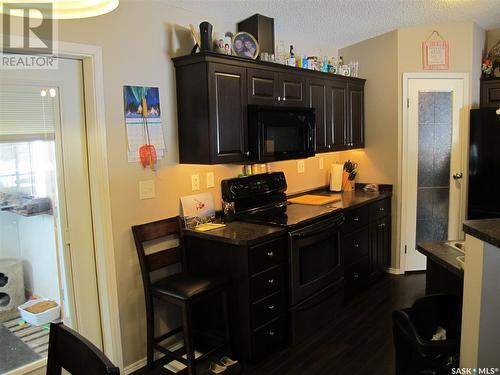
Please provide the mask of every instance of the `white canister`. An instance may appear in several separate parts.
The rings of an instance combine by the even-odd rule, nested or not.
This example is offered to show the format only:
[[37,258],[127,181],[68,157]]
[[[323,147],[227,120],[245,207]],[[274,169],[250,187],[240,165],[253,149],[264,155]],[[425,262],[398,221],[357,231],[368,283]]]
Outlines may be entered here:
[[343,168],[343,164],[332,164],[330,170],[330,191],[338,192],[342,191],[342,186]]

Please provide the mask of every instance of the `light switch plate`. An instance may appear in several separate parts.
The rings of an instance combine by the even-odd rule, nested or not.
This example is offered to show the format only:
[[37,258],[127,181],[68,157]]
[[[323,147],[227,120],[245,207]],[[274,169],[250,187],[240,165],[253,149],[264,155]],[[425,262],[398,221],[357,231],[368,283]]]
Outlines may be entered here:
[[206,175],[206,187],[209,188],[213,188],[214,186],[214,172],[207,172]]
[[145,180],[139,182],[139,197],[141,200],[146,199],[150,199],[155,197],[155,185],[154,180]]
[[324,160],[323,158],[319,158],[319,169],[322,170],[324,169]]
[[191,174],[192,190],[192,191],[196,191],[200,189],[200,187],[199,174],[193,174],[192,176]]
[[305,171],[305,165],[304,160],[298,160],[297,163],[297,172],[300,173],[304,173]]

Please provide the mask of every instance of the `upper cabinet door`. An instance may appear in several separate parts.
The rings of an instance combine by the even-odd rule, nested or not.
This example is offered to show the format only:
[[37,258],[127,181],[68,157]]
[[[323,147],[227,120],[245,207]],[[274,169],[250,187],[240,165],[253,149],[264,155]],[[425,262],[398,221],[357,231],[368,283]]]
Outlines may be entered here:
[[211,151],[212,163],[221,163],[236,162],[248,160],[247,133],[247,90],[246,69],[238,66],[219,64],[209,64],[209,96]]
[[327,98],[327,87],[328,81],[319,79],[308,79],[307,90],[307,106],[315,109],[316,125],[316,152],[323,152],[330,151],[331,147],[330,138],[330,130],[328,129],[329,105]]
[[278,101],[278,73],[261,69],[247,69],[248,85],[248,104],[265,105],[276,105]]
[[349,125],[349,148],[360,148],[364,147],[364,85],[360,84],[348,83],[349,107],[349,116],[350,120]]
[[278,100],[282,105],[298,107],[306,107],[306,100],[305,95],[306,91],[305,86],[305,78],[299,74],[287,73],[279,73],[279,91]]
[[328,88],[329,92],[328,94],[329,106],[331,109],[328,114],[328,127],[330,131],[330,139],[331,151],[335,151],[346,150],[348,147],[348,126],[347,105],[348,101],[347,88],[347,83],[340,81],[331,81]]

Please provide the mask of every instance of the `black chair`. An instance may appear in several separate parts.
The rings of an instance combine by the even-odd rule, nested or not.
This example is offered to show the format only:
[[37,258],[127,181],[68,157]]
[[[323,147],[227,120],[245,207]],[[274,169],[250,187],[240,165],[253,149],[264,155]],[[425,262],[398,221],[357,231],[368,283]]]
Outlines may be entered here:
[[90,374],[97,375],[119,375],[120,371],[99,349],[88,340],[73,330],[61,323],[54,323],[50,324],[49,344],[47,366],[47,375],[61,375],[62,368],[73,375],[86,375]]
[[[162,365],[176,359],[187,366],[187,372],[191,375],[196,374],[196,363],[204,359],[229,344],[229,333],[227,303],[226,280],[219,278],[207,278],[189,274],[185,271],[183,245],[181,232],[182,226],[179,217],[174,217],[154,222],[133,226],[132,229],[141,269],[146,305],[147,329],[147,364],[149,368]],[[222,299],[224,337],[214,343],[210,349],[204,352],[199,358],[195,359],[195,352],[192,315],[194,304],[210,297],[214,297],[218,294]],[[154,298],[179,306],[182,312],[182,325],[164,334],[155,336],[154,311]],[[159,240],[173,235],[179,237],[179,246],[146,255],[144,245],[148,241]],[[177,351],[172,351],[161,345],[164,340],[183,331],[185,358]],[[181,262],[182,272],[171,275],[154,282],[151,281],[150,273]],[[154,356],[156,350],[166,356],[155,361]]]
[[[396,356],[396,375],[450,374],[452,367],[458,367],[458,362],[460,347],[461,321],[461,300],[457,295],[435,294],[423,297],[415,301],[412,307],[393,311],[392,316],[394,341]],[[431,340],[439,325],[446,330],[446,340]]]

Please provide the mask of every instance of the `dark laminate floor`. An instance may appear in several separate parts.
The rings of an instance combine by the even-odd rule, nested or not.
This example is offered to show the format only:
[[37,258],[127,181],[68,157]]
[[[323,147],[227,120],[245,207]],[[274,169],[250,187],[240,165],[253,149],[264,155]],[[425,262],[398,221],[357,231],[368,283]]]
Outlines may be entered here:
[[[404,276],[388,276],[373,285],[367,290],[346,304],[345,308],[342,313],[320,332],[296,347],[286,349],[273,355],[260,363],[251,367],[247,367],[244,373],[248,375],[315,375],[319,374],[380,375],[394,375],[394,354],[392,336],[391,313],[393,309],[410,306],[416,298],[424,295],[425,285],[425,274],[412,274]],[[150,375],[163,374],[167,372],[148,371],[144,369],[134,373],[138,375]]]

